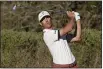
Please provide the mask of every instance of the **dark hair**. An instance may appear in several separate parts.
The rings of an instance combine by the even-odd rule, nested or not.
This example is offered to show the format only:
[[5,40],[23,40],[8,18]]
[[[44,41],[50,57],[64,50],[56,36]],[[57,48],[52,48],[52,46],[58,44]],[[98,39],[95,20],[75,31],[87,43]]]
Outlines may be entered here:
[[44,16],[40,21],[41,22],[46,18],[52,18],[48,15]]

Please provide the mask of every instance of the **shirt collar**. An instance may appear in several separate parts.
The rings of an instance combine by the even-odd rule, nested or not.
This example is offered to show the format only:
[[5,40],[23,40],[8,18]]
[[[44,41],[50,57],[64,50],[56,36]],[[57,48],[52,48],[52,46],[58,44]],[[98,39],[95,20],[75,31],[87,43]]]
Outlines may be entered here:
[[43,32],[47,32],[48,31],[56,29],[54,27],[51,29],[43,29]]
[[43,31],[44,33],[51,30],[52,29],[43,29]]

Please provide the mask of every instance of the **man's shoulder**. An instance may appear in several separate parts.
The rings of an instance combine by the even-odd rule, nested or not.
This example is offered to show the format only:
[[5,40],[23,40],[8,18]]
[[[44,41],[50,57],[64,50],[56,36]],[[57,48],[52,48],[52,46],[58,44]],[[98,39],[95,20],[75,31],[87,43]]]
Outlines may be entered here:
[[43,32],[53,32],[58,31],[58,29],[44,29]]

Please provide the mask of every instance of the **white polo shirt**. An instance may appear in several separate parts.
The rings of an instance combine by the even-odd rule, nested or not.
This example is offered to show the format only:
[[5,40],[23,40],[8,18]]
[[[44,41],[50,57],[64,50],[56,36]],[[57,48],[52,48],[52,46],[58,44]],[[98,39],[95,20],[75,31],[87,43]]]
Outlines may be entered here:
[[53,58],[53,63],[58,64],[70,64],[74,62],[75,60],[75,58],[72,53],[66,39],[66,35],[64,35],[64,36],[59,38],[59,34],[58,36],[59,32],[59,30],[45,29],[43,30],[44,34],[43,37],[44,41],[49,49],[50,52]]

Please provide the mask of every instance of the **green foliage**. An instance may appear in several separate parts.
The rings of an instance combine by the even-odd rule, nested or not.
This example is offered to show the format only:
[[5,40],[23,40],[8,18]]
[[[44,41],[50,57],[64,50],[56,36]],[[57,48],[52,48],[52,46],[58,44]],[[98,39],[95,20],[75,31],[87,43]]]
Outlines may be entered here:
[[[81,17],[82,31],[82,39],[79,43],[73,42],[74,43],[69,43],[71,46],[72,51],[75,56],[77,60],[78,66],[81,68],[90,68],[88,67],[97,68],[101,68],[102,65],[101,60],[102,60],[101,55],[101,39],[102,19],[102,1],[20,1],[5,1],[1,3],[1,30],[1,67],[43,67],[51,67],[52,59],[52,58],[48,49],[43,40],[42,35],[43,37],[41,30],[42,32],[42,28],[39,24],[38,19],[38,14],[40,11],[47,10],[55,10],[52,12],[48,11],[51,15],[53,24],[56,28],[60,28],[66,24],[68,20],[67,15],[65,14],[57,13],[54,11],[61,10],[75,10],[80,13]],[[14,12],[12,9],[14,5],[17,5],[17,8]]]
[[[1,33],[2,33],[1,38],[1,66],[4,67],[51,67],[52,59],[49,51],[43,40],[42,36],[43,36],[41,32],[38,33],[34,32],[18,32],[11,30],[2,30]],[[75,43],[69,43],[73,53],[75,56],[77,60],[78,66],[81,68],[85,68],[83,67],[87,68],[91,67],[92,68],[101,67],[101,59],[102,61],[101,54],[101,32],[94,29],[85,29],[83,30],[82,31],[82,39],[79,43],[73,42]]]
[[[59,28],[66,24],[67,22],[67,15],[64,13],[59,13],[54,11],[65,10],[69,10],[69,11],[73,9],[74,10],[75,10],[80,13],[81,17],[82,27],[85,28],[89,28],[101,30],[102,20],[102,1],[72,1],[74,2],[70,1],[39,1],[41,2],[37,1],[21,1],[23,2],[15,1],[10,1],[12,2],[6,1],[8,2],[4,1],[6,2],[2,2],[1,8],[2,10],[1,9],[2,17],[1,23],[2,25],[2,29],[13,29],[17,31],[28,31],[26,32],[31,31],[35,31],[38,29],[36,28],[39,23],[38,18],[38,13],[44,10],[53,10],[55,10],[51,12],[49,11],[50,15],[51,14],[53,21],[52,19],[54,26]],[[12,9],[14,5],[17,5],[17,7],[15,11],[12,10]]]
[[[49,68],[50,64],[49,66],[50,62],[50,58],[49,54],[48,49],[46,51],[45,47],[46,48],[42,39],[43,38],[39,38],[42,36],[42,33],[26,32],[18,32],[11,30],[2,30],[1,33],[2,33],[1,44],[2,42],[1,47],[1,66],[4,67],[46,67],[48,66]],[[47,63],[49,64],[46,64]]]
[[75,42],[70,45],[73,47],[71,47],[74,54],[76,56],[77,62],[79,66],[79,67],[84,68],[97,68],[101,67],[101,65],[102,61],[101,63],[102,59],[101,56],[103,55],[101,54],[102,48],[102,43],[101,45],[102,41],[101,43],[102,40],[101,35],[102,37],[101,32],[102,31],[98,31],[94,29],[84,29],[82,30],[82,34],[81,38],[82,38],[80,42],[78,43]]

